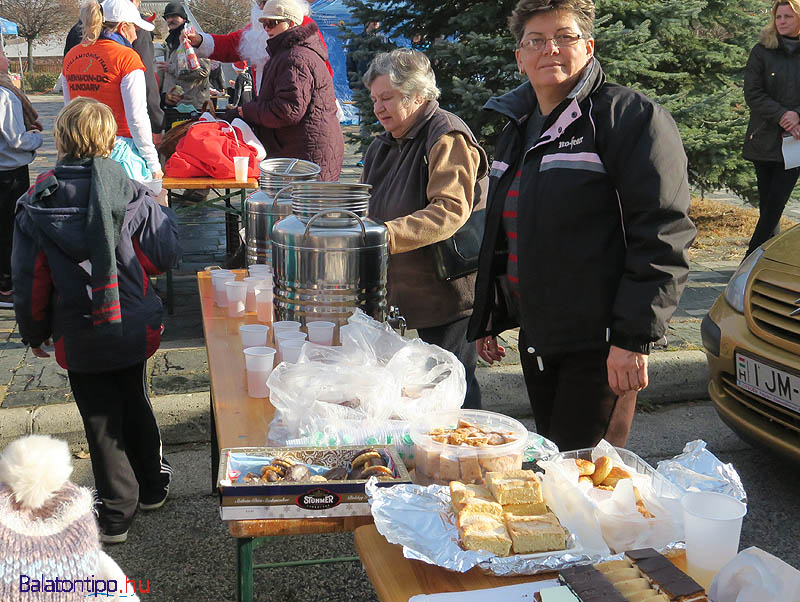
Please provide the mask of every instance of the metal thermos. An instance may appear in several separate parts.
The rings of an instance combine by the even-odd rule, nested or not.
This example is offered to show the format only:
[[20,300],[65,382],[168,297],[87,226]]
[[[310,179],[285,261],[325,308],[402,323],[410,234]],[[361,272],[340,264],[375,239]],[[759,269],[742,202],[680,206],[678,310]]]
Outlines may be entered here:
[[386,295],[388,252],[388,231],[384,226],[366,217],[371,185],[318,182],[300,182],[292,185],[291,194],[292,215],[278,222],[273,229],[271,239],[274,276],[274,306],[279,320],[296,320],[304,324],[310,320],[327,320],[342,326],[357,307],[377,320],[384,321],[387,312]]
[[260,176],[259,181],[260,189],[250,195],[246,200],[245,238],[247,250],[247,264],[271,263],[270,233],[276,222],[291,214],[291,200],[287,186],[298,181],[316,180],[319,176],[320,167],[312,162],[289,158],[264,159],[260,164]]

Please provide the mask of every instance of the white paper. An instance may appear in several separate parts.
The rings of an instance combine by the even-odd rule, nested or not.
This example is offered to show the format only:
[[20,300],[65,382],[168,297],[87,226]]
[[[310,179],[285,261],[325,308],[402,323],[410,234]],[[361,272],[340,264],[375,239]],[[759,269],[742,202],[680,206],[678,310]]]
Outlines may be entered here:
[[558,580],[545,580],[543,581],[533,582],[495,588],[470,591],[434,594],[422,594],[411,597],[408,602],[530,602],[534,600],[534,594],[546,588],[559,586]]
[[788,170],[793,168],[800,167],[800,140],[795,139],[793,136],[783,137],[782,150],[784,159],[785,169]]

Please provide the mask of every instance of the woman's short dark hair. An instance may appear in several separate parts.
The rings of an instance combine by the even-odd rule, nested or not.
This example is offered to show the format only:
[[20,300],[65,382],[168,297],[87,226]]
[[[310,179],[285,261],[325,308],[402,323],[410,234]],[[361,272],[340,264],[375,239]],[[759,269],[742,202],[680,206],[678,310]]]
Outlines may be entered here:
[[554,11],[563,11],[573,16],[582,34],[588,37],[592,34],[595,12],[595,8],[593,0],[520,0],[508,20],[509,28],[517,43],[521,42],[527,22],[534,16]]

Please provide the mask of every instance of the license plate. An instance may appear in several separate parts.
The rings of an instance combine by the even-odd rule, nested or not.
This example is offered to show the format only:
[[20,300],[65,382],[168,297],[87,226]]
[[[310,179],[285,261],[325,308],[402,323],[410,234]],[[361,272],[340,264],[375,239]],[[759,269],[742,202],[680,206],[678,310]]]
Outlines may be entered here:
[[774,367],[758,360],[740,353],[736,353],[736,371],[737,385],[750,392],[779,404],[796,412],[800,412],[800,376]]

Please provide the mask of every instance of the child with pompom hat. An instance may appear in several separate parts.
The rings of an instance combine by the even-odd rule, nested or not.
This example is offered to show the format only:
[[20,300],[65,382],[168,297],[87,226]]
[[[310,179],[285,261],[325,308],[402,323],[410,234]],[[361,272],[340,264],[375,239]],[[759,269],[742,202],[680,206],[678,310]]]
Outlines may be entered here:
[[126,587],[126,577],[117,564],[100,549],[98,529],[93,508],[93,495],[88,489],[76,485],[69,480],[73,469],[69,450],[66,442],[42,435],[30,435],[13,441],[0,454],[0,579],[0,601],[5,602],[80,602],[95,592],[107,600],[139,600]]

